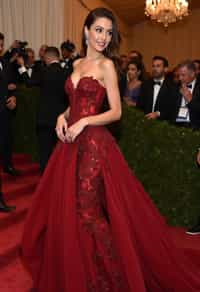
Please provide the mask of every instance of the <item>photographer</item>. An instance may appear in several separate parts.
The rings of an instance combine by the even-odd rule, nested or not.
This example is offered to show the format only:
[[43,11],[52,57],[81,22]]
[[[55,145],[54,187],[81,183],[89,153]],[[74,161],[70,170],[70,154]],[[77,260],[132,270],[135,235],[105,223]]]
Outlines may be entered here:
[[[12,112],[16,106],[16,99],[14,95],[14,92],[16,88],[15,79],[15,75],[13,71],[13,67],[11,65],[4,57],[0,57],[0,151],[3,163],[3,171],[12,175],[17,175],[18,171],[13,167],[12,162]],[[4,35],[0,32],[0,55],[2,55],[4,47]]]

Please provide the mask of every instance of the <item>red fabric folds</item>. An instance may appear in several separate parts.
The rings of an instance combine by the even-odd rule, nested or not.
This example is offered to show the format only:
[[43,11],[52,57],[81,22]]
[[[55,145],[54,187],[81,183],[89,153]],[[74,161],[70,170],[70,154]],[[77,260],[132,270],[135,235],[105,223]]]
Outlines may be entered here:
[[[161,215],[140,183],[130,170],[113,138],[105,127],[86,127],[73,144],[64,144],[59,142],[36,191],[34,200],[26,222],[22,244],[22,255],[32,275],[35,288],[37,292],[195,292],[200,292],[200,255],[198,250],[191,249],[193,238],[174,228],[169,228]],[[70,79],[65,83],[69,94],[71,107],[69,124],[72,124],[85,115],[97,114],[103,102],[105,90],[95,79],[88,77],[83,77],[75,89]],[[196,237],[195,242],[197,247],[200,242],[200,237]],[[183,237],[186,245],[180,244]]]

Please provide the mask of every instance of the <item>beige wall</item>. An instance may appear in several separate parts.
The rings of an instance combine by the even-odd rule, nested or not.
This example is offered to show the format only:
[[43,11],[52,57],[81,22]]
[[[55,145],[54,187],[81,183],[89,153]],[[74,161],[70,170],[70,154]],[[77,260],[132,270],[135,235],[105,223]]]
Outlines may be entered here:
[[[89,11],[97,7],[105,7],[109,8],[103,1],[99,0],[65,0],[65,18],[64,16],[65,22],[64,20],[65,26],[65,33],[64,31],[65,38],[69,38],[77,44],[78,49],[80,49],[81,45],[81,31],[85,18]],[[128,25],[126,25],[118,16],[117,19],[122,38],[122,42],[121,49],[122,52],[128,52],[130,47],[132,31],[132,27],[131,29]]]
[[166,56],[169,60],[171,67],[173,66],[182,60],[188,58],[200,58],[200,10],[195,10],[188,18],[176,24],[171,24],[166,31],[161,25],[148,21],[135,25],[132,30],[132,41],[131,48],[141,51],[144,56],[144,60],[148,70],[152,69],[151,68],[151,60],[152,56],[157,54],[161,55]]

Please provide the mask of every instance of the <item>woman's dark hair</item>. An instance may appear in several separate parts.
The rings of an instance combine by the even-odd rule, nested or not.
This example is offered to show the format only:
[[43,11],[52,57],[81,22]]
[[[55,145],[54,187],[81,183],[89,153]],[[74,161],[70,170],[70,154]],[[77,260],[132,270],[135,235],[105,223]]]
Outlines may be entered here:
[[103,54],[107,57],[112,59],[114,57],[118,55],[119,48],[121,39],[118,29],[117,23],[115,18],[112,12],[106,8],[100,7],[101,8],[97,8],[91,11],[90,12],[87,17],[84,24],[82,34],[82,47],[84,51],[85,55],[86,53],[87,48],[85,32],[85,28],[86,26],[89,30],[91,26],[98,18],[102,18],[103,17],[108,19],[111,20],[112,24],[112,37],[110,42],[108,46],[103,52]]
[[[138,59],[142,62],[143,61],[143,57],[142,53],[137,50],[132,50],[128,53],[130,54],[134,54],[132,53],[136,54]],[[135,55],[135,57],[136,57],[136,56]]]
[[139,80],[144,81],[145,79],[145,72],[143,62],[142,62],[137,58],[139,57],[134,57],[136,58],[132,58],[129,62],[127,66],[127,68],[132,64],[136,66],[137,70],[141,72],[139,78],[138,78]]

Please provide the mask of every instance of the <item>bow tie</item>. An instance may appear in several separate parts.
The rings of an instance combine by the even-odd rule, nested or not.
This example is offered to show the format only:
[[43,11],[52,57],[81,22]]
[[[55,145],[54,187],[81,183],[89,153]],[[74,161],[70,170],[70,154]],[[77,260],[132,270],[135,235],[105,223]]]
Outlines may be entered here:
[[162,85],[161,81],[155,81],[154,80],[153,85],[156,85],[161,86]]
[[188,86],[186,87],[192,89],[192,84],[185,85]]

